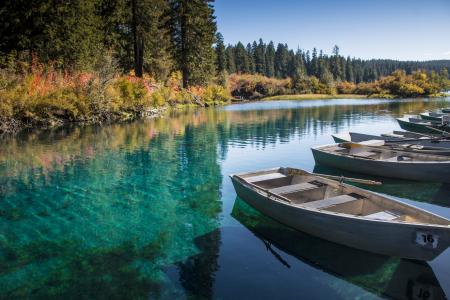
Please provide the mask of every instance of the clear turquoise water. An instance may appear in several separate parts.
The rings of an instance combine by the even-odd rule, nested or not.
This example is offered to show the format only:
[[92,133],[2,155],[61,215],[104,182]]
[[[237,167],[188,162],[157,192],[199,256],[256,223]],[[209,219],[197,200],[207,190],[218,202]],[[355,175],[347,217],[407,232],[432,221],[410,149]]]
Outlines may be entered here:
[[[278,166],[290,166],[337,174],[341,171],[315,168],[309,147],[332,142],[330,134],[348,130],[372,133],[382,133],[399,128],[394,117],[450,105],[449,100],[346,100],[283,101],[245,104],[175,113],[167,118],[100,127],[70,128],[48,132],[35,132],[1,140],[0,151],[0,299],[282,299],[296,298],[311,299],[442,299],[450,290],[450,250],[429,265],[371,254],[330,243],[287,228],[261,215],[237,198],[228,176],[232,173]],[[386,184],[372,189],[450,218],[450,188],[439,184],[382,179]]]

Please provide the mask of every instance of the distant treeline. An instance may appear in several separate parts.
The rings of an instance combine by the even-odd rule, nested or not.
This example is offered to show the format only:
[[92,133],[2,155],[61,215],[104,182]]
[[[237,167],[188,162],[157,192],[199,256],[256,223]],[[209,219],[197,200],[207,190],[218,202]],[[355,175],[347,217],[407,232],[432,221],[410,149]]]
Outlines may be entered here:
[[382,77],[390,74],[399,69],[404,70],[408,75],[417,70],[433,71],[438,73],[445,69],[450,70],[450,60],[418,61],[401,61],[386,59],[376,59],[366,60],[341,56],[338,45],[334,47],[330,56],[315,48],[311,51],[299,49],[295,50],[289,49],[287,44],[279,44],[275,47],[273,42],[266,43],[261,39],[245,45],[239,41],[236,45],[225,46],[219,37],[217,48],[219,66],[229,73],[262,74],[268,77],[285,78],[298,78],[304,76],[315,76],[322,82],[334,81],[339,82],[344,81],[356,83],[367,82],[373,82]]

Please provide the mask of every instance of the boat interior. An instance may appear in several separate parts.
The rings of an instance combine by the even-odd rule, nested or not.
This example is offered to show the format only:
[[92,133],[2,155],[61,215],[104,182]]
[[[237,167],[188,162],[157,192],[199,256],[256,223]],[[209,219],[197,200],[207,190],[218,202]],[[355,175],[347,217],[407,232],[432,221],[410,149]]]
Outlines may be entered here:
[[242,174],[239,177],[254,186],[268,193],[269,197],[274,196],[280,199],[288,202],[292,205],[322,211],[334,212],[368,219],[414,223],[430,223],[442,225],[450,225],[449,221],[434,215],[419,211],[413,208],[377,195],[366,193],[324,178],[312,175],[308,173],[293,174],[283,168],[273,170]]
[[444,156],[427,154],[410,152],[398,151],[386,149],[382,149],[378,147],[373,147],[378,145],[365,145],[353,143],[343,143],[319,148],[322,151],[334,153],[341,155],[349,156],[362,159],[382,161],[393,162],[424,162],[428,161],[439,162],[449,161],[448,157]]
[[394,131],[390,133],[381,134],[381,136],[390,138],[394,138],[405,139],[405,138],[412,139],[429,139],[430,137],[423,134],[413,133],[414,132],[400,131]]
[[412,123],[423,124],[430,126],[436,123],[438,123],[437,121],[427,120],[416,118],[408,118],[408,121]]
[[434,117],[441,117],[446,115],[448,114],[442,113],[429,112],[428,115]]

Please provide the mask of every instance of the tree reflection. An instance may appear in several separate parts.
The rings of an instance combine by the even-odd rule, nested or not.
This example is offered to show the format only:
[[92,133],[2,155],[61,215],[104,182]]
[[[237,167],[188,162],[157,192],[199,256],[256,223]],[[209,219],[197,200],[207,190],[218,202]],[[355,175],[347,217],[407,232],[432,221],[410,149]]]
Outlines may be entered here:
[[436,106],[434,102],[379,103],[375,101],[373,105],[355,105],[351,99],[348,104],[336,106],[293,107],[289,109],[228,111],[221,109],[201,109],[193,111],[175,112],[169,117],[126,124],[65,128],[51,131],[26,133],[15,138],[3,138],[0,150],[0,287],[0,298],[145,298],[151,295],[157,298],[163,295],[164,267],[175,264],[179,270],[179,278],[182,285],[190,294],[205,298],[212,297],[221,234],[217,229],[220,225],[222,178],[220,160],[226,157],[229,146],[244,147],[251,145],[260,148],[277,143],[289,142],[294,136],[316,136],[330,128],[339,129],[368,117],[387,116],[386,109],[397,114]]

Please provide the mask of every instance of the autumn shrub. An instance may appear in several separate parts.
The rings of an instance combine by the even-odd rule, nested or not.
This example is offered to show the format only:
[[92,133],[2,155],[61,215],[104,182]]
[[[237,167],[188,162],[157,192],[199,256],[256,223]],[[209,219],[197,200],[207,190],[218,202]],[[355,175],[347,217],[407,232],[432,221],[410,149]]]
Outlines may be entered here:
[[113,84],[115,89],[117,90],[116,96],[110,100],[114,103],[114,107],[119,111],[136,112],[143,110],[144,108],[152,106],[153,102],[153,98],[149,92],[145,82],[141,78],[130,76],[117,78]]
[[352,82],[345,81],[336,84],[336,90],[338,94],[355,94],[356,86],[356,84]]
[[231,97],[231,95],[229,91],[226,87],[219,85],[209,85],[204,89],[202,97],[202,100],[207,103],[220,103],[227,102]]
[[380,89],[387,92],[386,93],[400,97],[411,97],[426,96],[439,93],[441,88],[436,79],[435,80],[424,71],[419,70],[412,73],[408,75],[404,70],[397,70],[390,75],[383,77],[374,83]]
[[153,106],[158,107],[164,106],[171,98],[171,95],[172,93],[169,88],[165,87],[161,87],[151,93],[152,102]]
[[383,93],[388,93],[388,91],[384,91],[375,83],[359,83],[356,87],[354,91],[355,94],[366,95],[378,94]]
[[269,96],[285,94],[291,93],[292,82],[290,78],[285,79],[281,79],[271,78],[261,75],[257,74],[253,75],[249,74],[231,74],[228,81],[228,86],[231,93],[234,97],[243,97],[247,99],[254,99]]

